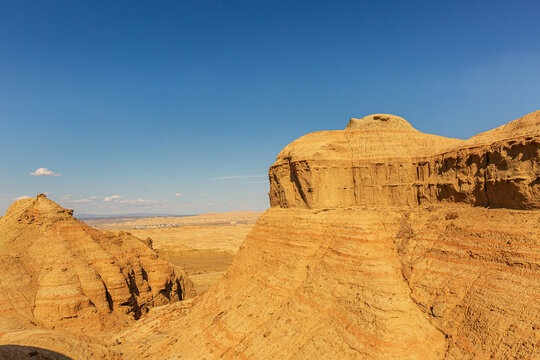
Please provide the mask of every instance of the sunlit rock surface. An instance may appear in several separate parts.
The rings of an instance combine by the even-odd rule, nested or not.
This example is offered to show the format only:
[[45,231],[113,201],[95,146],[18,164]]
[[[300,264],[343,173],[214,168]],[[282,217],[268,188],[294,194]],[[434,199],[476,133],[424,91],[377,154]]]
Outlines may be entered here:
[[127,233],[116,234],[96,230],[72,217],[72,211],[61,207],[43,195],[37,197],[20,200],[14,203],[0,220],[0,340],[0,344],[17,344],[28,338],[39,339],[44,337],[69,339],[69,335],[49,333],[45,330],[68,331],[75,334],[97,336],[122,328],[126,324],[141,317],[149,308],[182,300],[192,294],[192,285],[183,272],[158,257],[156,253],[139,239]]
[[122,351],[145,358],[184,359],[490,359],[532,359],[540,357],[540,152],[540,113],[536,112],[465,141],[423,134],[400,117],[381,114],[351,120],[346,130],[317,132],[294,141],[281,152],[269,171],[271,208],[263,214],[247,238],[224,278],[199,299],[158,309],[119,337]]

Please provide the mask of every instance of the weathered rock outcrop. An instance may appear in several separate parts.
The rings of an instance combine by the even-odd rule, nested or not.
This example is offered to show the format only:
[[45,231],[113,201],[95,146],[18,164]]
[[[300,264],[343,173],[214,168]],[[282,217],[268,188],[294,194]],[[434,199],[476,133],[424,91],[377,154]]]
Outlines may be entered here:
[[431,323],[445,334],[447,346],[445,359],[540,359],[540,272],[540,212],[460,206],[452,207],[439,205],[423,209],[403,210],[398,232],[393,238],[402,268],[402,272],[411,290],[411,298],[429,317]]
[[139,239],[127,233],[115,234],[96,230],[73,218],[71,210],[64,209],[41,194],[37,198],[23,199],[14,203],[0,220],[0,331],[0,344],[12,339],[15,329],[24,338],[24,331],[36,329],[67,329],[78,334],[96,335],[122,327],[125,323],[138,318],[151,307],[168,304],[192,296],[192,284],[183,272],[158,257],[156,253]]
[[540,111],[516,120],[506,125],[464,141],[420,133],[402,118],[390,115],[371,115],[362,119],[352,119],[345,130],[318,132],[306,135],[287,146],[279,155],[276,162],[269,170],[271,206],[310,208],[327,208],[352,206],[415,205],[440,201],[462,202],[482,206],[522,209],[540,208]]
[[247,238],[223,280],[195,301],[162,308],[119,337],[122,351],[145,358],[181,359],[305,359],[324,358],[347,359],[540,359],[540,253],[539,142],[539,113],[534,113],[502,127],[464,141],[423,134],[415,130],[403,119],[389,115],[374,115],[361,119],[352,119],[346,130],[313,133],[298,139],[283,150],[270,170],[270,196],[272,207],[263,214]]
[[[376,359],[440,359],[445,353],[445,339],[443,334],[430,324],[424,313],[409,297],[410,290],[401,275],[401,266],[394,251],[392,232],[385,228],[378,211],[341,210],[321,211],[302,209],[286,209],[272,208],[261,217],[241,248],[226,276],[198,300],[191,309],[167,309],[140,323],[121,337],[125,352],[142,351],[146,358],[181,359],[305,359],[324,358],[347,359],[369,358]],[[393,212],[394,224],[399,224],[399,216]]]

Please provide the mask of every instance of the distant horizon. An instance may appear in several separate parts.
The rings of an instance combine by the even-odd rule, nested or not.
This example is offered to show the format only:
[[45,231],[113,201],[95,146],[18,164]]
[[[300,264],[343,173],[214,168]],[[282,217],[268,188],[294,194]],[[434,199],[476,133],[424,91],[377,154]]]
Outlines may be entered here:
[[[262,212],[266,209],[262,210],[236,210],[219,212],[213,211],[209,211],[198,213],[186,213],[182,214],[178,213],[170,213],[148,212],[139,212],[117,213],[80,213],[74,210],[73,216],[78,219],[82,220],[108,218],[119,218],[136,217],[140,218],[151,217],[187,217],[196,216],[215,213],[219,213],[250,212]],[[7,210],[0,214],[0,217],[3,216]],[[47,194],[47,198],[56,202],[54,199],[50,199]],[[34,198],[30,196],[24,198]],[[14,200],[14,202],[18,200]]]
[[268,208],[268,170],[282,149],[297,138],[315,131],[344,129],[349,119],[376,113],[398,114],[421,132],[464,140],[540,109],[540,41],[539,2],[526,0],[515,3],[496,1],[451,2],[415,1],[358,2],[340,1],[284,2],[220,1],[160,3],[142,1],[44,2],[30,0],[25,2],[4,2],[0,7],[0,144],[2,176],[0,183],[0,214],[4,213],[15,199],[47,192],[60,205],[84,214],[169,213],[183,214],[236,211],[262,211]]
[[[107,218],[111,218],[140,217],[144,218],[149,217],[189,217],[209,214],[216,213],[226,213],[224,212],[204,212],[206,213],[182,214],[178,214],[156,213],[137,213],[115,214],[78,214],[74,213],[74,217],[81,219],[93,219]],[[240,212],[262,212],[260,211],[241,210],[237,211],[228,211],[229,213]]]
[[202,214],[183,214],[185,215],[177,214],[169,214],[147,213],[138,213],[116,214],[78,214],[74,213],[73,217],[83,220],[91,219],[120,218],[127,218],[132,217],[137,218],[142,217],[140,218],[153,217],[187,217],[200,215]]

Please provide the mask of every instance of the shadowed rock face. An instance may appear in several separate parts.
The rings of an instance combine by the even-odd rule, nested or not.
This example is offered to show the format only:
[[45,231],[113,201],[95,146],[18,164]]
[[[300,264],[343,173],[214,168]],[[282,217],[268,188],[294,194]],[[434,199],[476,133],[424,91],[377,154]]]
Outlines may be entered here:
[[151,307],[168,304],[190,296],[192,291],[190,282],[184,274],[159,258],[156,253],[139,239],[127,233],[115,234],[96,230],[73,218],[72,211],[62,207],[40,194],[37,198],[23,199],[14,203],[0,220],[0,271],[4,274],[0,278],[0,331],[41,328],[48,329],[58,328],[74,330],[78,333],[94,334],[123,326],[124,322],[139,318]]
[[35,359],[46,360],[72,360],[72,359],[62,354],[51,351],[30,346],[4,345],[0,347],[0,359],[21,360]]
[[380,114],[352,120],[346,130],[317,132],[298,139],[284,149],[270,169],[270,198],[272,207],[262,215],[242,246],[223,280],[195,301],[162,308],[119,337],[123,353],[150,358],[176,359],[327,359],[540,359],[540,221],[538,185],[540,127],[537,112],[465,141],[423,134],[398,117]]

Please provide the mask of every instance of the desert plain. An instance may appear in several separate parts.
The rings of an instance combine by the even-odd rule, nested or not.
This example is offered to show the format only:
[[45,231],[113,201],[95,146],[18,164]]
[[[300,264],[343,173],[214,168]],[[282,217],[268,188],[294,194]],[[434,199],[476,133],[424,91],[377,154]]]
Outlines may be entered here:
[[231,263],[239,248],[258,218],[263,213],[244,211],[222,213],[208,213],[194,216],[176,217],[170,217],[94,219],[84,221],[98,230],[119,231],[128,232],[141,239],[151,239],[153,248],[162,258],[183,269],[193,282],[197,294],[201,294],[222,276]]

